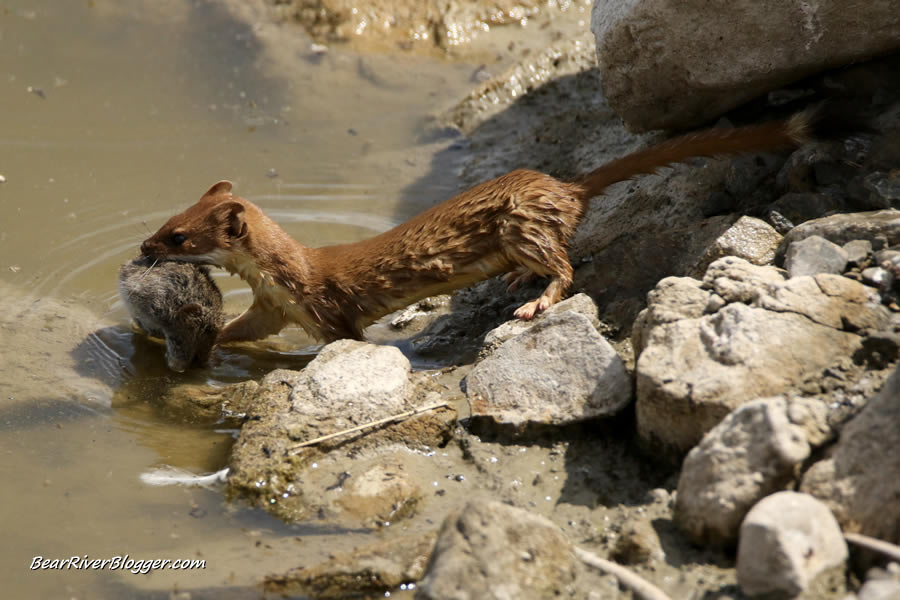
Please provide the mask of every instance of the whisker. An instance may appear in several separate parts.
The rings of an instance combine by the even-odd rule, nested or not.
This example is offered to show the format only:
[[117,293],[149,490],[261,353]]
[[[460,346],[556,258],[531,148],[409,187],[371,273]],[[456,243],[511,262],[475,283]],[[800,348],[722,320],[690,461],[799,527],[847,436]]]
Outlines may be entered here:
[[154,259],[153,263],[149,266],[145,272],[140,275],[141,279],[145,277],[158,263],[160,259],[158,257]]

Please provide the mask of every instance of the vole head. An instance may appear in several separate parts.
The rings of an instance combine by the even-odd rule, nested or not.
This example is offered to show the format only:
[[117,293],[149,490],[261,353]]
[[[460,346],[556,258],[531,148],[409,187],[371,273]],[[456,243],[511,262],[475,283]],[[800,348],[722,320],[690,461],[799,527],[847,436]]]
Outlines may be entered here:
[[183,212],[170,218],[154,235],[144,241],[141,246],[141,253],[146,257],[201,263],[221,266],[223,256],[238,242],[247,236],[246,208],[242,200],[231,193],[232,185],[229,181],[220,181],[211,187],[198,202]]
[[223,321],[221,312],[194,303],[184,305],[177,313],[175,326],[166,335],[166,359],[168,367],[172,370],[178,372],[184,372],[193,362],[203,367],[207,366],[217,337]]

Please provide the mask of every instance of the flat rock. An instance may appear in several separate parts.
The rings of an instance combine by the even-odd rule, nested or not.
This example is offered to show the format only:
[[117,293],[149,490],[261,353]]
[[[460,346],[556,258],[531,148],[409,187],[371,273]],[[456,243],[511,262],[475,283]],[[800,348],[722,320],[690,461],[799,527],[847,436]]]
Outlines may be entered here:
[[880,392],[869,401],[860,413],[847,423],[829,457],[814,464],[805,474],[800,489],[822,500],[833,512],[846,531],[858,532],[894,543],[900,543],[900,456],[896,449],[900,446],[900,368],[886,381]]
[[795,470],[809,455],[814,442],[824,441],[823,430],[827,429],[824,403],[813,400],[799,399],[790,401],[780,397],[752,401],[736,409],[705,435],[700,443],[689,452],[683,463],[679,479],[675,511],[675,522],[691,541],[698,544],[730,546],[736,542],[741,521],[755,503],[769,494],[783,489],[794,478]]
[[[638,431],[642,440],[652,446],[660,445],[681,455],[699,442],[701,437],[737,406],[754,399],[781,394],[797,388],[806,377],[816,375],[842,357],[850,356],[861,346],[861,338],[854,332],[864,328],[883,329],[891,318],[888,310],[880,304],[876,290],[844,277],[824,274],[786,280],[776,268],[755,266],[735,257],[725,257],[710,265],[699,291],[707,291],[707,302],[713,302],[698,316],[703,299],[692,282],[675,286],[668,280],[658,296],[649,296],[648,316],[638,318],[633,335],[643,347],[636,366]],[[673,309],[668,317],[652,316],[657,307],[671,306],[662,297],[667,289],[691,292],[688,313],[681,319]]]
[[748,596],[767,595],[777,597],[792,598],[802,593],[816,576],[830,569],[842,566],[849,554],[838,523],[825,504],[806,494],[784,491],[772,495],[762,500],[749,512],[741,525],[737,559],[737,578],[742,589]]
[[[604,89],[611,105],[634,131],[664,128],[687,128],[709,121],[724,112],[766,92],[821,71],[878,56],[900,48],[900,18],[893,0],[874,0],[849,12],[840,0],[823,0],[813,3],[787,3],[776,0],[738,0],[729,4],[728,12],[711,11],[705,0],[687,0],[675,3],[664,0],[596,0],[592,16],[592,30],[596,36]],[[846,44],[847,39],[861,39],[859,44]]]
[[488,332],[485,336],[482,354],[487,355],[506,341],[530,329],[536,324],[546,319],[551,315],[567,312],[577,313],[589,319],[592,325],[596,328],[599,324],[597,306],[589,296],[583,293],[579,293],[552,306],[532,320],[527,321],[519,319],[508,321]]
[[817,235],[814,235],[793,243],[788,247],[785,257],[785,268],[791,277],[810,275],[815,275],[820,273],[841,274],[846,267],[849,259],[847,252],[841,247]]
[[570,596],[578,571],[578,565],[572,544],[557,526],[542,516],[495,501],[473,500],[447,517],[440,531],[434,550],[415,594],[416,600],[539,599]]
[[587,317],[571,312],[562,312],[543,319],[527,331],[506,341],[487,358],[476,365],[465,380],[467,395],[471,403],[473,416],[489,417],[498,423],[518,428],[530,424],[564,425],[602,416],[611,416],[626,406],[631,398],[631,382],[623,363],[612,347],[597,331]]

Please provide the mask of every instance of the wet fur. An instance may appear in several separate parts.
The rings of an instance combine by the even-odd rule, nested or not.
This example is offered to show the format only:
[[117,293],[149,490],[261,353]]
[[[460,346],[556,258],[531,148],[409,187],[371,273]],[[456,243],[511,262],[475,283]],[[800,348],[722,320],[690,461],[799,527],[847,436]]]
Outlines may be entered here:
[[193,363],[202,366],[207,365],[218,334],[224,323],[221,292],[212,279],[207,267],[170,261],[156,261],[142,256],[122,265],[119,274],[120,295],[138,327],[150,335],[165,339],[167,364],[173,371],[182,372]]
[[231,193],[232,185],[225,180],[216,184],[194,205],[172,218],[141,245],[144,256],[219,265],[244,278],[254,291],[252,307],[222,330],[218,343],[259,339],[278,332],[289,323],[299,324],[312,336],[327,341],[343,338],[362,339],[364,328],[379,318],[422,298],[452,291],[503,273],[512,289],[536,276],[550,279],[543,294],[514,311],[517,317],[528,320],[560,299],[571,284],[573,271],[567,253],[568,244],[591,199],[609,185],[692,157],[763,151],[796,146],[817,135],[823,124],[815,112],[805,112],[782,121],[733,129],[714,129],[675,138],[608,163],[573,182],[564,182],[542,173],[520,169],[474,187],[380,235],[352,244],[309,249],[291,238],[254,204]]

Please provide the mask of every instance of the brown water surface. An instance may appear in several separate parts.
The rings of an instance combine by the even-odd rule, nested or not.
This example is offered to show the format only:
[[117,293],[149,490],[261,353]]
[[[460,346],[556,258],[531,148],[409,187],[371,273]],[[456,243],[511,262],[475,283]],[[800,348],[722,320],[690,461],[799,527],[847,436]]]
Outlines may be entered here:
[[[468,89],[473,66],[406,56],[362,56],[336,49],[317,55],[301,32],[236,19],[224,3],[184,0],[144,2],[7,0],[0,7],[0,255],[0,521],[5,541],[0,552],[0,578],[7,598],[168,598],[172,589],[234,588],[240,597],[258,597],[258,592],[241,592],[261,575],[299,565],[303,558],[348,546],[345,533],[316,527],[290,528],[261,513],[224,500],[220,488],[148,487],[138,476],[162,464],[204,474],[224,467],[233,432],[222,425],[189,423],[160,409],[157,398],[168,386],[185,382],[218,384],[258,376],[277,366],[301,367],[316,350],[303,335],[290,331],[263,347],[228,349],[214,369],[178,376],[165,370],[162,347],[133,333],[117,295],[117,266],[135,255],[140,241],[172,214],[191,204],[216,180],[231,179],[238,193],[258,203],[293,235],[311,246],[351,241],[382,231],[453,192],[453,174],[435,175],[433,156],[453,156],[448,138],[421,144],[428,115]],[[122,570],[31,570],[34,556],[60,560],[75,555],[104,559],[126,554],[135,559],[204,558],[206,569],[134,575]],[[217,273],[230,312],[240,311],[250,297],[240,281]]]

